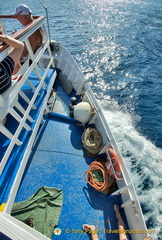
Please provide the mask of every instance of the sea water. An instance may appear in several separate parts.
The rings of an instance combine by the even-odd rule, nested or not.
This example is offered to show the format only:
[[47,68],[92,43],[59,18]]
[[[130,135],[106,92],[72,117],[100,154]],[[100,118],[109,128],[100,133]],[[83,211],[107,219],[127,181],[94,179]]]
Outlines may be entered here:
[[[151,235],[154,240],[162,240],[162,170],[161,166],[162,162],[162,129],[161,125],[162,117],[162,31],[162,0],[54,0],[41,0],[42,4],[47,7],[50,26],[50,34],[53,39],[61,43],[69,50],[80,66],[82,71],[89,82],[96,96],[102,107],[109,125],[116,140],[136,189],[142,208],[148,229],[155,229],[157,234]],[[11,14],[22,1],[16,0],[10,1],[2,1],[0,8],[0,14]],[[34,15],[45,15],[45,10],[37,0],[27,0],[22,2],[26,4],[32,9]],[[13,21],[12,25],[7,26],[7,22],[5,23],[10,32],[20,26],[19,22]]]

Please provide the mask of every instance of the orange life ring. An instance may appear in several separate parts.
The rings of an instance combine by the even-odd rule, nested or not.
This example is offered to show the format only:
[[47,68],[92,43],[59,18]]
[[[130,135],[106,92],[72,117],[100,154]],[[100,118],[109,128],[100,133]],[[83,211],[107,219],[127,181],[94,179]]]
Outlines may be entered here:
[[118,178],[122,178],[122,174],[118,158],[115,152],[112,148],[108,148],[108,152],[113,164],[116,174]]

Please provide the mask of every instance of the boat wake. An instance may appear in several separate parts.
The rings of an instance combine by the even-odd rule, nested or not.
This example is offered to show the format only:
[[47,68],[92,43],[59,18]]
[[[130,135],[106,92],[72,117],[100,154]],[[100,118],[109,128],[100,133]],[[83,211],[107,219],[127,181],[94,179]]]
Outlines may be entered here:
[[162,161],[162,150],[158,148],[151,142],[147,140],[144,136],[140,135],[134,127],[133,122],[133,117],[129,113],[125,113],[118,109],[109,109],[107,104],[102,102],[101,104],[104,114],[114,136],[127,167],[131,177],[140,201],[146,223],[148,229],[152,230],[156,230],[156,234],[151,234],[152,239],[156,239],[161,240],[162,230],[162,194],[161,190],[162,182],[161,184],[162,169],[160,168]]

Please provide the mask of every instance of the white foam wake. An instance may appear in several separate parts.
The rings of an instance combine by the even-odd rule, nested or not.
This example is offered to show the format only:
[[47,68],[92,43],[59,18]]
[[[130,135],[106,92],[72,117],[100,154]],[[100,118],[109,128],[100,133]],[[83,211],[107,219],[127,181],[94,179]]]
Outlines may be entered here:
[[162,170],[161,166],[162,162],[162,150],[158,148],[144,137],[140,135],[133,125],[133,117],[129,113],[125,113],[116,107],[114,109],[108,110],[108,105],[104,103],[101,103],[104,114],[112,132],[112,133],[115,138],[119,148],[127,167],[129,172],[131,173],[131,177],[133,182],[142,207],[147,225],[148,229],[155,229],[158,234],[150,235],[157,240],[157,235],[160,237],[161,228],[162,224],[162,181],[161,183]]

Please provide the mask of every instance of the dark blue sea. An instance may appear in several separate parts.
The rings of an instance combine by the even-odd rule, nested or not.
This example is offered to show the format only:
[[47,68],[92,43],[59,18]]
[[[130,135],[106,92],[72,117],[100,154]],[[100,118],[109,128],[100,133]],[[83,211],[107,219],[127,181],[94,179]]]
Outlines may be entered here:
[[[162,132],[162,0],[54,0],[41,0],[42,4],[47,7],[50,26],[50,33],[53,39],[61,43],[69,50],[80,66],[86,78],[90,83],[95,95],[102,107],[109,125],[120,149],[135,186],[142,208],[148,229],[155,229],[157,234],[151,235],[154,240],[162,240]],[[7,1],[1,1],[0,10],[0,14],[11,14],[22,1],[17,0]],[[45,15],[45,10],[37,0],[27,0],[23,2],[32,8],[34,15]],[[11,31],[17,27],[16,24],[20,27],[19,23],[14,22],[9,26],[5,26]]]

